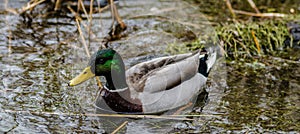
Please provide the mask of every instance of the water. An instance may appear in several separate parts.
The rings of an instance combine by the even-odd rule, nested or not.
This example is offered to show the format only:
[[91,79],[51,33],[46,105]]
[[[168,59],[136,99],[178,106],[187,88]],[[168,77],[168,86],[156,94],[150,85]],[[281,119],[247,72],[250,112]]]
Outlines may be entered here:
[[[217,132],[250,133],[282,133],[287,132],[294,133],[298,133],[300,120],[299,115],[300,111],[299,106],[300,102],[299,95],[300,84],[299,79],[299,65],[300,67],[299,59],[299,50],[292,50],[288,54],[289,57],[296,56],[298,60],[295,62],[291,62],[284,59],[274,57],[265,59],[264,62],[245,64],[243,61],[232,61],[227,64],[227,80],[228,88],[216,94],[215,92],[219,90],[213,90],[210,98],[215,98],[214,95],[220,96],[222,97],[212,102],[218,102],[218,106],[213,105],[214,103],[206,105],[202,113],[220,114],[220,117],[208,120],[204,120],[205,124],[201,124],[202,126],[201,132]],[[298,53],[298,54],[292,56],[292,53]]]
[[[21,8],[27,1],[11,1],[7,2],[3,1],[0,5],[0,103],[0,133],[89,133],[98,133],[111,132],[125,121],[129,121],[125,128],[121,129],[120,133],[129,133],[204,132],[216,133],[221,132],[292,132],[299,132],[299,78],[299,51],[292,50],[287,53],[295,53],[296,62],[288,62],[279,58],[274,66],[269,66],[274,59],[266,59],[265,63],[254,63],[247,66],[238,66],[240,62],[236,63],[230,62],[226,65],[223,60],[219,61],[219,66],[212,71],[207,89],[209,101],[198,100],[193,112],[197,114],[208,115],[201,117],[194,117],[195,120],[190,122],[186,121],[147,119],[117,118],[98,117],[93,115],[96,111],[94,104],[97,96],[97,87],[94,79],[74,88],[68,87],[67,83],[86,66],[88,57],[77,31],[76,22],[71,18],[72,14],[66,13],[56,17],[33,16],[32,20],[4,11],[8,8]],[[121,1],[119,11],[128,27],[122,38],[111,43],[110,46],[122,54],[127,68],[139,62],[166,55],[165,50],[169,44],[189,41],[200,35],[207,35],[214,32],[206,17],[200,14],[197,5],[191,5],[182,1],[132,1]],[[110,13],[106,11],[101,14],[95,14],[92,23],[92,33],[88,39],[87,29],[81,24],[91,54],[101,47],[101,41],[108,31],[111,23]],[[42,5],[32,12],[36,14],[43,9],[42,13],[46,13]],[[84,24],[88,25],[88,20],[83,20]],[[281,55],[282,59],[288,59],[285,55]],[[200,107],[206,103],[204,108]]]

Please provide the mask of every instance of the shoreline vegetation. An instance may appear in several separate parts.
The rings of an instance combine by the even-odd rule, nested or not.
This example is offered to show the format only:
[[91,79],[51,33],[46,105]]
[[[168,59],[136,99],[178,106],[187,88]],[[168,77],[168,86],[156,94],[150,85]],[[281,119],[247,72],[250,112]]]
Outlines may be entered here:
[[[236,0],[224,0],[223,3],[194,0],[192,1],[186,1],[192,4],[196,4],[204,8],[199,11],[204,13],[213,23],[217,39],[199,37],[193,41],[189,41],[185,43],[178,48],[174,48],[174,44],[170,44],[167,51],[173,53],[182,53],[191,50],[199,49],[203,47],[203,42],[210,43],[219,44],[223,50],[226,58],[232,60],[241,58],[252,59],[259,57],[268,55],[275,56],[281,51],[285,51],[290,48],[293,48],[293,43],[288,44],[284,41],[293,37],[289,32],[288,23],[299,23],[300,19],[300,15],[297,12],[297,4],[292,7],[286,9],[283,7],[277,8],[267,7],[273,3],[267,1],[267,5],[259,1],[247,0],[247,2],[240,2]],[[56,11],[63,10],[67,10],[74,15],[81,40],[85,47],[87,55],[90,55],[87,49],[89,45],[82,33],[80,25],[88,31],[88,37],[94,34],[91,29],[91,23],[87,24],[80,23],[84,18],[91,22],[93,18],[92,14],[96,12],[100,13],[105,10],[109,10],[109,5],[102,8],[96,6],[91,3],[90,5],[82,0],[78,0],[78,2],[67,1],[66,3],[59,0],[54,1],[38,0],[32,0],[20,9],[15,9],[7,8],[7,12],[18,14],[28,17],[27,12],[30,12],[39,5],[46,3],[52,10],[48,11],[48,14],[45,14],[41,17],[47,17],[47,15],[56,14]],[[219,17],[228,21],[218,21]],[[287,6],[291,3],[283,3],[283,6]],[[220,10],[225,10],[225,14],[220,13]],[[281,3],[277,0],[273,2],[278,4]],[[74,4],[77,5],[77,10],[74,9]],[[77,13],[82,12],[85,17]],[[101,48],[106,47],[106,46],[102,44]],[[113,40],[103,40],[108,42]],[[213,9],[218,7],[221,9]],[[245,11],[239,9],[245,9]],[[256,5],[257,2],[259,6]]]

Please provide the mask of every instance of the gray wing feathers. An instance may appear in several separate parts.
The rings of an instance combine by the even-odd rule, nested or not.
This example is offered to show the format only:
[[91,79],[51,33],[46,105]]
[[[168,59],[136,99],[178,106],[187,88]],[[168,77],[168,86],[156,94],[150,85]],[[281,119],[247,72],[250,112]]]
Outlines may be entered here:
[[197,73],[199,62],[198,57],[200,56],[197,54],[195,55],[187,58],[179,62],[177,62],[173,64],[168,65],[159,70],[152,73],[150,77],[149,76],[145,82],[144,91],[145,92],[155,92],[164,90],[169,89],[176,86],[180,84],[184,81],[191,78],[192,77]]
[[186,104],[191,101],[192,98],[200,92],[202,88],[205,84],[207,78],[202,75],[198,73],[195,76],[188,80],[184,82],[180,85],[171,89],[172,90],[166,90],[161,92],[140,94],[139,98],[140,98],[143,105],[144,114],[145,113],[153,113],[165,111],[169,109],[177,108],[178,107]]
[[[127,81],[128,86],[132,89],[139,90],[143,90],[146,84],[146,83],[159,81],[162,85],[156,83],[156,85],[160,86],[161,87],[169,87],[163,83],[165,82],[162,82],[163,78],[158,77],[154,78],[153,75],[159,75],[170,73],[174,74],[174,73],[178,72],[179,68],[183,66],[182,64],[177,64],[186,60],[182,60],[191,57],[192,53],[188,53],[190,54],[184,54],[173,56],[164,57],[155,59],[145,62],[136,65],[132,67],[128,70],[126,71]],[[177,80],[172,80],[168,83],[172,83],[172,81],[179,81]],[[176,66],[173,68],[175,69],[171,69],[174,67],[170,67],[170,65]],[[168,78],[172,77],[169,74]],[[162,89],[160,88],[161,89],[156,89],[156,91]],[[176,76],[172,76],[173,79]],[[188,64],[193,64],[192,62]],[[176,63],[176,65],[171,64]],[[148,89],[150,88],[148,85]],[[193,63],[196,64],[198,63]]]

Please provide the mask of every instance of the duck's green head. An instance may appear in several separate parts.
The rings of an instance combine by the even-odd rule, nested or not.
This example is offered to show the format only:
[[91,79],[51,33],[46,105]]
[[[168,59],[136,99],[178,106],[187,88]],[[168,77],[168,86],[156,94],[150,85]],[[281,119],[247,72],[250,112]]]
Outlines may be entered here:
[[112,49],[105,49],[97,51],[92,57],[91,57],[88,65],[80,74],[70,81],[69,85],[72,86],[78,85],[79,84],[95,76],[104,76],[111,75],[112,72],[118,72],[122,73],[125,69],[124,70],[124,65],[123,61],[121,57],[117,52]]

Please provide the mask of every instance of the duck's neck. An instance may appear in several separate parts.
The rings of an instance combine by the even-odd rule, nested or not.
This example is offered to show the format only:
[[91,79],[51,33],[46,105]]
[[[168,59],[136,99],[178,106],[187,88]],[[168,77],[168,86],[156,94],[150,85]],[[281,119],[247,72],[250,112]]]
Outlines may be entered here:
[[107,83],[106,85],[108,89],[113,90],[122,89],[128,87],[127,83],[126,82],[125,69],[122,69],[118,71],[112,70],[111,73],[104,75],[106,79]]

